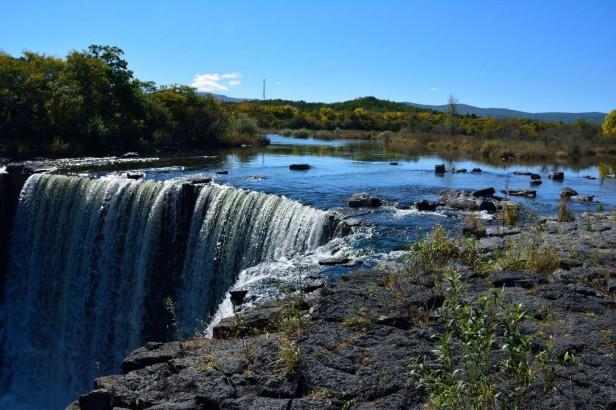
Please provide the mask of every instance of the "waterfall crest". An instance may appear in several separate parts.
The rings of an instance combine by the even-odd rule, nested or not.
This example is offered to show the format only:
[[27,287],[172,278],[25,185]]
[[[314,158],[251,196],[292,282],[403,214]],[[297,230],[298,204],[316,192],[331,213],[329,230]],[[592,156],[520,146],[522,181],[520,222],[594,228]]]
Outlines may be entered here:
[[49,407],[64,405],[79,392],[89,388],[94,377],[116,371],[127,351],[149,340],[165,340],[171,336],[169,313],[162,302],[169,297],[175,301],[181,332],[189,334],[212,314],[240,270],[264,261],[289,258],[319,246],[328,240],[331,220],[326,213],[283,197],[217,185],[197,186],[176,181],[147,182],[116,178],[91,179],[79,177],[37,174],[29,178],[22,191],[16,212],[11,240],[2,314],[5,363],[2,378],[10,381],[10,392],[15,395],[37,392],[40,398],[57,398]]

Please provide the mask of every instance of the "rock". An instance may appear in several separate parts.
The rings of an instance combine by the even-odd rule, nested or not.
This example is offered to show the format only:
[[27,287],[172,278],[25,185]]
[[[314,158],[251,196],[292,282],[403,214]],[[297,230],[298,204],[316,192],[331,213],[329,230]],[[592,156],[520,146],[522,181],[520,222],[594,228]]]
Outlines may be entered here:
[[79,397],[79,407],[83,410],[112,410],[112,402],[113,396],[109,391],[102,389],[98,389],[83,395]]
[[495,193],[496,192],[494,188],[490,187],[491,188],[486,188],[477,190],[472,192],[473,197],[492,197]]
[[542,180],[540,175],[538,174],[531,174],[530,177],[530,181],[531,185],[538,185],[542,183]]
[[468,236],[472,236],[478,239],[479,239],[486,236],[486,228],[482,226],[478,226],[475,224],[466,224],[463,228],[463,235]]
[[442,204],[452,208],[470,211],[487,211],[494,214],[497,210],[498,199],[489,197],[477,197],[473,195],[473,192],[469,191],[462,191],[454,189],[447,189],[439,192],[439,202]]
[[[223,318],[218,325],[214,326],[213,335],[214,339],[226,339],[232,337],[246,335],[256,331],[261,331],[275,328],[282,309],[282,306],[260,306],[259,308],[240,313],[238,314],[238,318],[234,317]],[[238,328],[238,322],[242,325]]]
[[571,188],[567,187],[566,187],[561,190],[560,195],[561,198],[565,198],[568,199],[574,196],[577,196],[578,194],[576,191]]
[[445,165],[443,164],[438,164],[440,165],[435,165],[435,173],[441,175],[445,173],[446,171]]
[[367,193],[357,193],[348,198],[347,202],[348,206],[352,208],[365,207],[377,207],[381,206],[382,202],[380,198],[372,196]]
[[392,165],[398,165],[398,162],[393,161],[388,164]]
[[136,152],[128,152],[124,154],[121,156],[124,158],[135,158],[139,157],[139,154]]
[[186,179],[186,182],[192,184],[196,185],[203,184],[207,184],[211,183],[213,179],[212,177],[204,176],[194,176]]
[[467,170],[465,169],[460,169],[456,170],[456,173],[467,173]]
[[127,172],[126,174],[126,178],[130,179],[137,180],[144,178],[145,174],[140,172]]
[[330,266],[344,264],[348,263],[350,260],[349,258],[342,256],[333,256],[331,257],[325,258],[318,261],[319,265],[328,266]]
[[583,177],[583,178],[591,180],[595,180],[598,178],[588,175],[584,176]]
[[607,289],[609,293],[615,294],[616,292],[616,278],[611,278],[607,280]]
[[506,161],[512,161],[516,158],[514,154],[510,153],[503,153],[505,154],[501,155],[501,160]]
[[502,193],[507,195],[514,196],[522,196],[532,198],[536,197],[536,191],[534,190],[529,190],[511,189],[507,189],[505,190],[501,190]]
[[532,173],[530,171],[526,170],[517,170],[519,171],[514,171],[513,174],[517,175],[521,175],[525,176],[532,175]]
[[176,342],[167,344],[150,342],[144,346],[134,350],[126,357],[122,363],[122,369],[125,374],[134,371],[156,364],[165,363],[177,356],[180,353],[181,349],[180,345]]
[[233,305],[238,306],[236,305],[240,305],[243,303],[244,299],[248,292],[247,290],[232,290],[228,293],[230,293],[230,299]]
[[436,209],[439,204],[438,203],[429,201],[425,199],[423,199],[415,203],[415,205],[417,210],[420,211],[435,211]]
[[219,171],[216,171],[216,174],[221,175],[225,175],[229,174],[229,171],[227,170],[223,170]]
[[522,229],[513,227],[501,226],[496,226],[494,227],[490,227],[486,229],[486,235],[489,237],[502,237],[520,234]]
[[562,172],[552,172],[549,176],[549,178],[555,181],[563,181],[564,179],[564,173]]
[[526,273],[501,272],[491,273],[492,284],[495,288],[508,287],[514,287],[531,288],[536,286],[537,284],[547,282],[543,278],[535,276],[530,276]]
[[482,173],[482,169],[480,168],[473,168],[471,172],[474,173]]
[[292,170],[298,171],[303,170],[307,170],[311,169],[311,166],[308,164],[291,164],[290,166],[289,164],[289,169]]
[[594,198],[594,196],[578,195],[576,195],[570,198],[581,202],[593,202]]

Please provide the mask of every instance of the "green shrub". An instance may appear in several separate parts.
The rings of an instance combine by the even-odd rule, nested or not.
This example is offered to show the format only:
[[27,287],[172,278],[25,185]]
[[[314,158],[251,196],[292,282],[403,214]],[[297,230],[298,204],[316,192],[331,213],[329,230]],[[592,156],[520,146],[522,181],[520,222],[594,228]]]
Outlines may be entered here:
[[559,207],[559,214],[558,221],[561,222],[571,222],[575,221],[575,218],[573,212],[567,206],[564,200],[561,200]]
[[411,246],[410,254],[408,258],[408,268],[411,273],[415,274],[426,273],[430,276],[434,286],[438,285],[440,275],[442,270],[457,253],[457,249],[454,243],[448,239],[446,231],[443,227],[436,225],[425,238],[421,239]]

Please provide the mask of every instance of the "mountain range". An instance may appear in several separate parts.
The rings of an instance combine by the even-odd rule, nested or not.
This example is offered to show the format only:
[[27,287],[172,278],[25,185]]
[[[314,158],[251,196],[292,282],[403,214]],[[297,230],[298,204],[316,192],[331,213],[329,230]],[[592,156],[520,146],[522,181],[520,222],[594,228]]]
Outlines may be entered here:
[[[504,108],[483,108],[459,103],[456,107],[458,113],[465,115],[470,115],[474,114],[481,117],[500,118],[522,118],[533,119],[543,121],[561,121],[566,123],[570,123],[582,119],[595,124],[601,124],[604,120],[606,113],[598,112],[583,112],[579,113],[559,112],[543,112],[535,113],[515,110]],[[221,101],[235,103],[249,100],[251,99],[230,97],[222,94],[206,93],[199,93],[205,95],[210,95],[214,98]],[[430,105],[406,102],[409,106],[443,112],[447,109],[447,105]]]

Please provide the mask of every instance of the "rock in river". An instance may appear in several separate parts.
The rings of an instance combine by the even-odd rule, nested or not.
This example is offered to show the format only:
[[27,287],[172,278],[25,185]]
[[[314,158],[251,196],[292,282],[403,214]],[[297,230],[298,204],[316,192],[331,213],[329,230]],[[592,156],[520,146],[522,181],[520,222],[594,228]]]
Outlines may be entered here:
[[429,201],[425,199],[422,199],[415,204],[417,210],[420,211],[435,211],[436,209],[439,204],[435,202]]
[[534,190],[527,190],[509,189],[508,189],[500,191],[504,194],[514,196],[523,196],[525,197],[532,198],[536,197],[536,191]]
[[568,187],[566,187],[562,189],[560,193],[560,197],[563,198],[569,199],[570,198],[578,195],[578,192]]
[[357,193],[348,198],[347,202],[348,206],[352,208],[365,207],[377,207],[381,206],[382,202],[380,198],[372,196],[367,193]]
[[294,170],[296,171],[303,170],[307,170],[311,169],[311,166],[308,164],[291,164],[289,167],[290,170]]
[[549,178],[556,181],[560,181],[564,180],[564,173],[562,172],[552,172],[549,176]]

